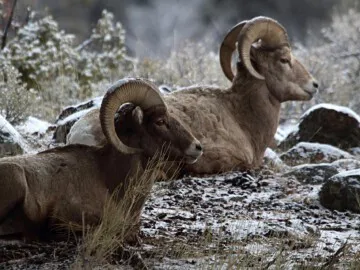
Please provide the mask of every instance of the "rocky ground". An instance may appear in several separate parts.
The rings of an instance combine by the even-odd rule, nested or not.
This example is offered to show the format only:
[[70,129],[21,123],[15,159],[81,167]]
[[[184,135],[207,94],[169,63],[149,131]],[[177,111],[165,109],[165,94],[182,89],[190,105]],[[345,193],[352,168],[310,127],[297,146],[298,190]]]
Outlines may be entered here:
[[[138,253],[149,268],[160,269],[228,269],[233,265],[240,267],[253,267],[264,269],[280,265],[284,268],[317,266],[321,267],[334,265],[341,269],[360,264],[360,215],[349,212],[331,211],[320,205],[318,197],[319,185],[301,183],[291,177],[285,177],[268,169],[263,169],[258,172],[246,173],[236,172],[205,178],[192,178],[188,177],[170,182],[161,182],[156,184],[150,199],[146,204],[142,218],[141,238],[143,242],[141,246],[131,249]],[[75,242],[47,243],[24,243],[20,241],[1,241],[0,246],[0,268],[7,269],[67,269],[74,261],[78,246]]]
[[[336,107],[321,106],[306,113],[292,131],[278,142],[279,148],[267,151],[264,165],[260,170],[245,172],[230,172],[225,174],[200,178],[188,177],[168,182],[157,182],[142,214],[141,237],[142,242],[140,246],[125,248],[126,259],[121,260],[119,254],[113,256],[106,265],[96,266],[84,261],[79,266],[89,269],[122,269],[141,268],[145,266],[150,269],[240,269],[244,268],[267,269],[360,269],[360,201],[358,196],[360,187],[360,167],[357,135],[360,122],[357,115]],[[77,257],[81,241],[29,243],[18,240],[7,240],[0,241],[0,269],[64,269],[75,268],[74,262]],[[51,131],[41,136],[43,147],[50,139]],[[313,133],[302,131],[316,129],[316,141]],[[330,125],[324,126],[331,122],[335,131],[331,134]],[[325,130],[323,135],[319,126]]]

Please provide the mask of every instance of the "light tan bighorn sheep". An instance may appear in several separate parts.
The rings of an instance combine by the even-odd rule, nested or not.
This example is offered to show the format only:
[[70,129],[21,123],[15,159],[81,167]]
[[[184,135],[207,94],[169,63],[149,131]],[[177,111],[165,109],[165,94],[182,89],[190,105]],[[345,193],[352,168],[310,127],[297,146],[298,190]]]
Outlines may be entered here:
[[[100,110],[100,123],[106,138],[107,143],[100,147],[75,144],[44,151],[37,154],[4,158],[0,159],[0,234],[15,233],[12,228],[7,232],[4,224],[9,224],[8,220],[14,219],[14,216],[21,219],[17,224],[27,222],[25,228],[15,228],[33,235],[37,232],[28,232],[29,228],[39,229],[45,226],[50,227],[59,220],[76,224],[82,224],[83,213],[88,224],[96,224],[101,220],[104,203],[109,196],[120,185],[116,200],[122,200],[131,182],[136,181],[152,157],[166,146],[168,160],[190,163],[196,162],[202,153],[202,148],[199,142],[175,117],[169,116],[166,106],[160,93],[151,83],[138,79],[125,79],[117,82],[109,89],[102,102]],[[146,193],[140,195],[131,210],[134,217],[138,221],[147,195],[153,186],[149,181],[142,190]],[[118,117],[114,125],[114,115],[120,105],[125,103],[131,103],[134,108],[130,112]]]
[[[293,56],[286,31],[283,26],[273,19],[265,17],[257,17],[247,21],[243,21],[232,28],[223,40],[220,50],[220,61],[224,74],[233,83],[227,90],[208,86],[195,86],[181,89],[164,96],[170,114],[176,116],[200,141],[204,148],[204,154],[196,164],[184,166],[189,173],[202,174],[214,173],[236,169],[248,169],[258,167],[262,162],[265,151],[272,141],[277,128],[281,103],[290,100],[310,100],[318,89],[318,84],[303,65]],[[90,138],[91,144],[100,144],[103,139],[97,115],[99,111],[95,110],[82,118],[73,126],[68,135],[68,143],[82,143],[84,137]],[[239,56],[235,77],[231,67],[231,58],[236,48]]]

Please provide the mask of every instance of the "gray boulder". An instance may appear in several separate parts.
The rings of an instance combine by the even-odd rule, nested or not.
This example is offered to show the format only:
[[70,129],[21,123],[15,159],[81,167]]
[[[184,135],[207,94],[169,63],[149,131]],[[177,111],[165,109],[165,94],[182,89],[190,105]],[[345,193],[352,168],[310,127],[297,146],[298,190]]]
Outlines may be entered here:
[[66,143],[66,137],[70,130],[73,124],[81,117],[91,110],[100,107],[103,96],[97,97],[93,99],[86,102],[81,103],[77,105],[66,107],[60,114],[57,119],[55,123],[57,126],[54,132],[53,138],[53,142],[58,143]]
[[316,143],[301,142],[296,145],[284,153],[279,156],[287,165],[294,166],[302,164],[313,163],[330,163],[337,160],[346,158],[347,159],[354,158],[351,154],[333,146],[324,144]]
[[315,142],[332,145],[345,150],[358,146],[360,139],[360,116],[350,109],[346,107],[329,104],[319,104],[314,106],[304,113],[301,118],[297,129],[292,132],[280,143],[279,147],[284,150],[289,148],[295,145],[299,142]]
[[323,206],[329,209],[333,210],[344,211],[349,210],[360,214],[360,169],[340,173],[333,176],[326,181],[319,192],[320,202]]
[[308,164],[300,165],[293,167],[290,171],[283,174],[284,177],[293,176],[300,182],[304,184],[321,184],[323,183],[332,176],[340,172],[336,169],[336,167],[328,163],[323,163],[321,164]]
[[345,158],[347,159],[340,159],[333,162],[330,164],[332,165],[340,171],[338,172],[348,171],[358,169],[360,169],[360,161],[356,159],[350,158],[352,159]]

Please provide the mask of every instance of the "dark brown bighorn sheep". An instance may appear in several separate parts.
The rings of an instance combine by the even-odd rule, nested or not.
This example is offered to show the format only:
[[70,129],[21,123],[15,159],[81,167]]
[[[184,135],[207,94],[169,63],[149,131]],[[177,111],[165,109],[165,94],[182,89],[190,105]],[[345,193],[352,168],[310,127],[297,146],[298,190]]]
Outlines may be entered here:
[[[24,231],[30,228],[38,228],[50,226],[59,221],[82,225],[83,213],[87,224],[96,224],[101,220],[104,203],[114,190],[118,190],[116,201],[122,201],[132,181],[136,181],[150,160],[163,148],[167,148],[166,158],[170,160],[194,163],[202,153],[201,145],[187,129],[182,126],[176,118],[169,115],[166,106],[160,93],[151,83],[138,79],[125,79],[117,82],[108,90],[103,100],[100,111],[100,123],[107,142],[102,147],[82,145],[70,145],[49,150],[32,155],[2,158],[0,162],[0,235]],[[150,191],[153,183],[149,180],[142,189],[141,193],[131,210],[134,217],[138,221],[147,195]],[[114,124],[114,116],[119,106],[125,103],[129,103],[133,108],[127,113],[118,117]],[[17,225],[28,224],[24,227],[6,227],[14,218]]]
[[[262,162],[263,156],[266,149],[272,141],[277,128],[281,103],[290,100],[310,100],[317,91],[319,85],[303,65],[293,56],[286,31],[277,21],[266,17],[257,17],[247,21],[243,21],[230,30],[221,45],[220,52],[220,60],[221,66],[227,78],[232,81],[231,87],[227,89],[205,86],[195,86],[181,89],[164,96],[170,114],[177,117],[200,141],[204,147],[204,153],[197,163],[192,165],[184,165],[188,172],[198,174],[214,173],[236,169],[246,169],[258,167]],[[103,139],[100,130],[100,126],[96,116],[98,112],[86,115],[75,124],[68,135],[68,143],[81,143],[84,136],[91,136],[93,144],[97,144]],[[235,77],[231,68],[231,56],[236,49],[239,55]]]

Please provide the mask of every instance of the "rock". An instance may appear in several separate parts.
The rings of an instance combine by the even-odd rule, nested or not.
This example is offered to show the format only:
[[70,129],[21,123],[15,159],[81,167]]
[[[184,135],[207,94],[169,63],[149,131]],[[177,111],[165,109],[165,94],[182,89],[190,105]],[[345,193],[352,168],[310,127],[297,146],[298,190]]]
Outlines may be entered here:
[[360,169],[360,161],[355,159],[340,159],[330,163],[340,171],[338,172],[354,170],[356,169]]
[[358,146],[358,142],[360,141],[360,116],[350,109],[346,107],[329,104],[319,104],[312,107],[302,115],[298,128],[299,129],[292,132],[280,143],[279,147],[284,150],[289,148],[300,142],[315,142],[332,145],[345,150],[349,149],[349,148]]
[[39,119],[35,117],[29,116],[23,123],[17,126],[16,127],[17,130],[23,134],[27,134],[40,137],[43,137],[45,134],[47,132],[53,128],[53,125],[45,121]]
[[4,117],[0,115],[0,157],[11,156],[22,154],[29,151],[29,147],[25,141],[22,137],[15,129]]
[[69,116],[81,111],[91,108],[99,108],[101,104],[103,96],[100,97],[97,97],[88,101],[84,102],[81,103],[73,106],[69,106],[65,108],[64,109],[60,114],[56,120],[56,123],[61,122],[59,121],[64,120],[69,117]]
[[333,176],[326,181],[322,187],[319,193],[320,199],[320,203],[325,207],[332,210],[344,211],[349,210],[360,214],[360,170],[351,170],[353,171],[342,172]]
[[351,154],[333,146],[324,144],[316,143],[300,142],[286,152],[280,155],[280,158],[288,165],[292,166],[309,163],[330,163],[336,160],[345,158],[350,159],[354,157]]
[[266,164],[272,166],[279,167],[286,166],[280,158],[278,154],[270,148],[267,148],[264,154],[264,164]]
[[66,143],[66,137],[72,126],[77,120],[91,110],[100,107],[103,96],[97,97],[89,101],[85,102],[79,104],[74,106],[70,106],[66,108],[61,112],[56,121],[57,126],[54,132],[53,139],[54,143]]
[[288,172],[282,175],[287,177],[289,176],[293,176],[300,182],[306,184],[321,184],[323,183],[332,176],[338,173],[340,173],[339,172],[334,165],[327,163],[324,163],[320,164],[309,164],[299,165],[294,167]]

